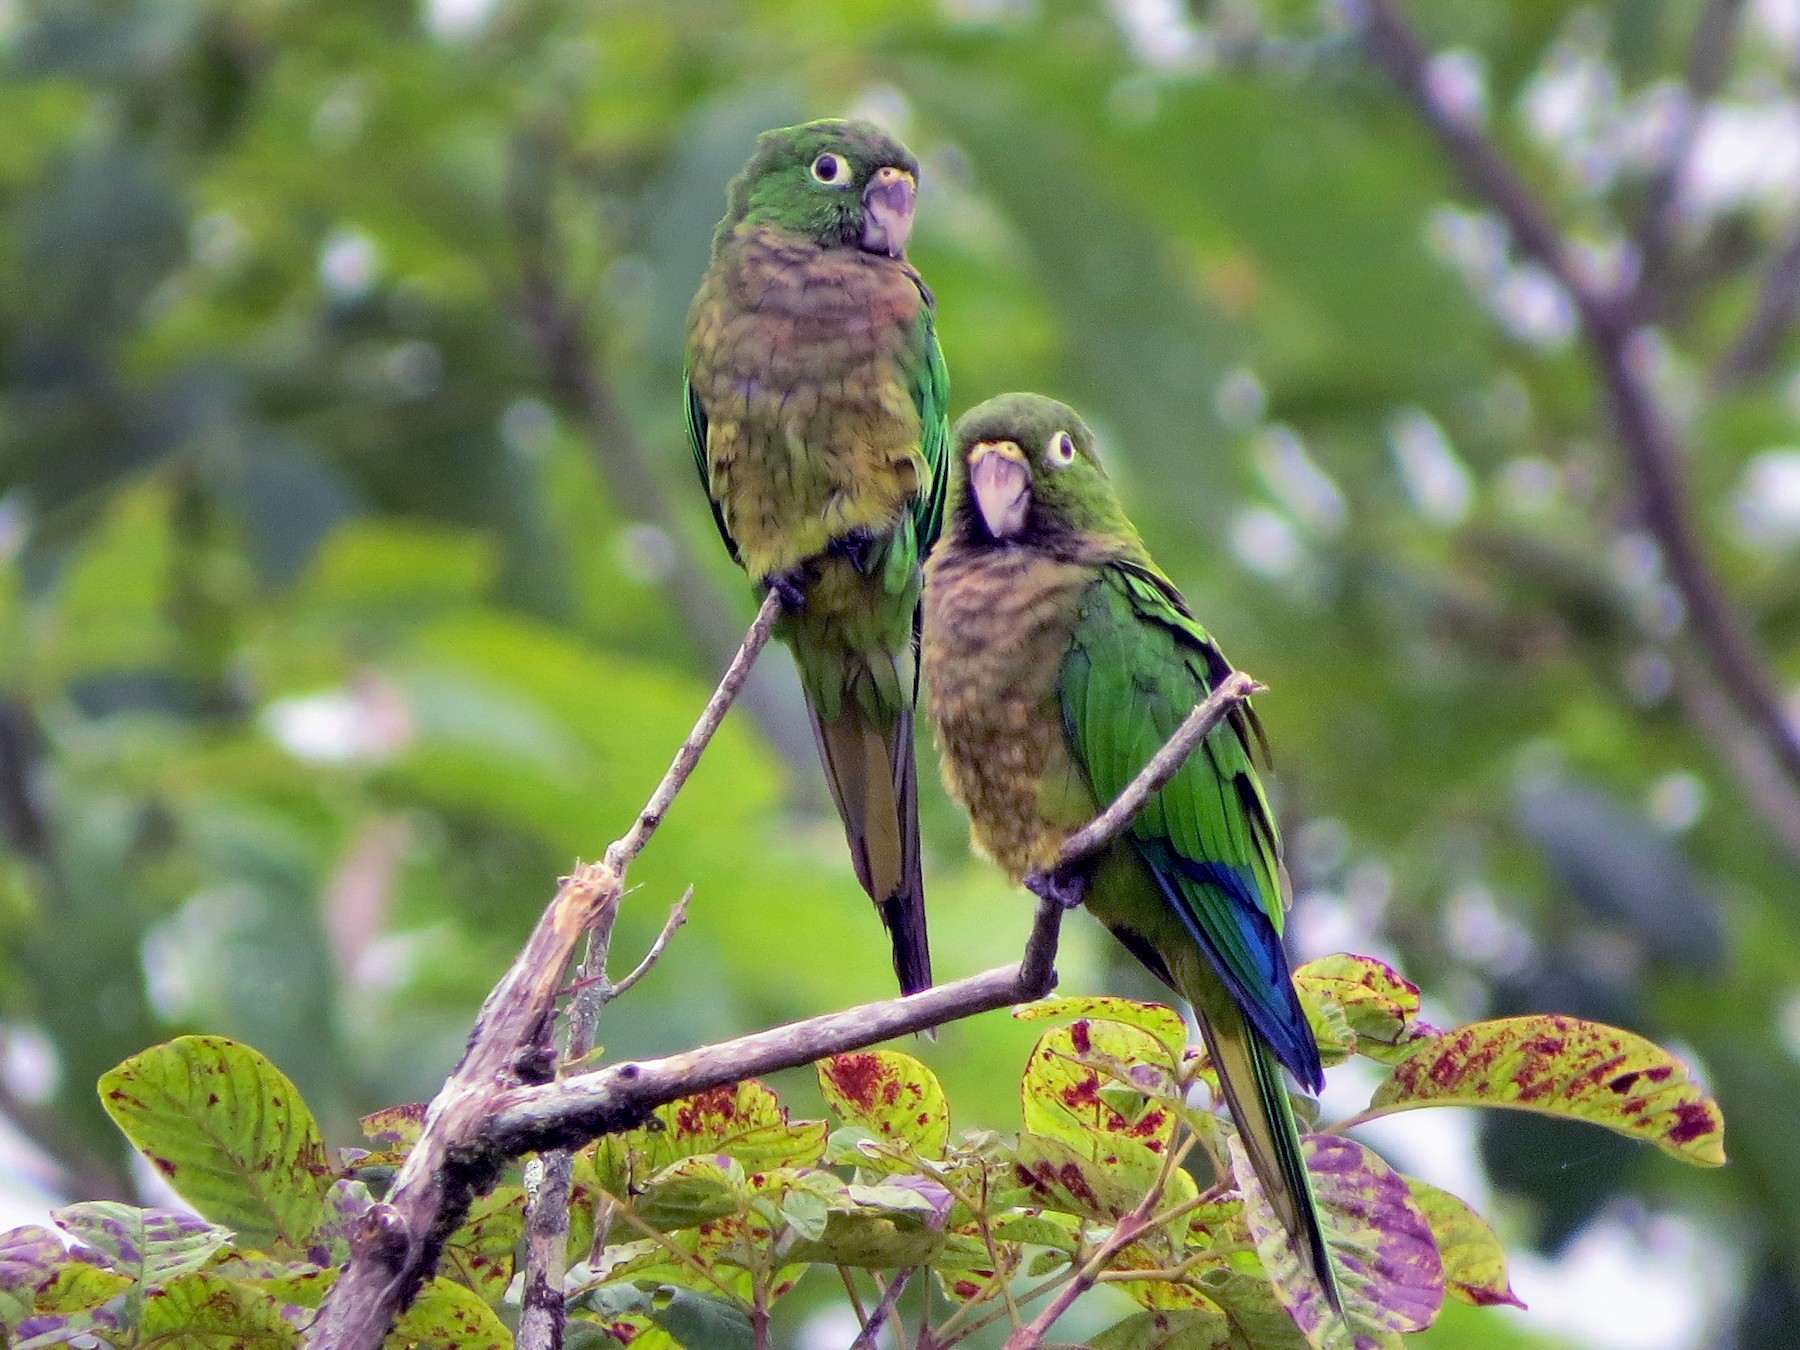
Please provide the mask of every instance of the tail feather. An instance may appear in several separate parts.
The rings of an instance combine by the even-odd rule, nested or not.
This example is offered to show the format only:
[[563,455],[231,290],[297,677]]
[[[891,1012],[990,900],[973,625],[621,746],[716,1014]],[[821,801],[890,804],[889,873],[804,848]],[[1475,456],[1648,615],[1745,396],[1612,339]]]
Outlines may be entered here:
[[870,721],[854,699],[846,699],[836,720],[822,720],[809,698],[808,707],[829,787],[843,823],[857,879],[876,905],[890,936],[894,968],[903,993],[910,994],[931,986],[932,980],[920,852],[916,771],[911,710],[900,713],[884,731]]
[[1202,1002],[1191,999],[1198,1015],[1202,1034],[1242,1142],[1269,1201],[1289,1233],[1302,1248],[1334,1312],[1343,1315],[1342,1298],[1303,1153],[1300,1134],[1278,1062],[1232,1001],[1215,997]]

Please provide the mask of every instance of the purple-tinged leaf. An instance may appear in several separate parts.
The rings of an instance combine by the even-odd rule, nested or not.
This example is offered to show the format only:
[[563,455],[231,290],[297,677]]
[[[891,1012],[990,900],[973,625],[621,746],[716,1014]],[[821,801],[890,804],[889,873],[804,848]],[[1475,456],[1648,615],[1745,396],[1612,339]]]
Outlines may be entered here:
[[1231,1170],[1245,1198],[1244,1216],[1259,1258],[1296,1324],[1320,1345],[1354,1345],[1356,1350],[1375,1350],[1390,1334],[1417,1331],[1430,1325],[1441,1307],[1445,1289],[1444,1268],[1428,1222],[1414,1200],[1406,1181],[1377,1155],[1353,1141],[1330,1135],[1310,1135],[1305,1140],[1307,1163],[1344,1302],[1351,1339],[1346,1339],[1297,1245],[1266,1200],[1240,1140],[1231,1139]]
[[310,1238],[305,1255],[310,1263],[320,1266],[342,1265],[348,1261],[351,1234],[363,1216],[375,1201],[366,1183],[358,1179],[340,1178],[332,1183],[327,1191],[321,1217]]
[[259,1256],[229,1258],[210,1267],[208,1273],[270,1295],[281,1303],[307,1309],[320,1307],[341,1272],[336,1268],[322,1268],[303,1261],[281,1261]]
[[877,1050],[836,1056],[817,1065],[820,1086],[829,1107],[846,1124],[861,1127],[876,1137],[901,1141],[926,1159],[942,1159],[948,1139],[950,1120],[947,1098],[936,1076],[921,1061],[897,1051]]
[[1425,1045],[1397,1066],[1375,1092],[1367,1116],[1433,1105],[1509,1107],[1587,1121],[1654,1144],[1684,1161],[1708,1167],[1724,1164],[1723,1121],[1718,1105],[1692,1079],[1685,1065],[1655,1044],[1631,1032],[1563,1016],[1535,1015],[1473,1024]]
[[115,1202],[85,1202],[51,1211],[57,1225],[95,1250],[108,1267],[149,1288],[204,1266],[214,1253],[231,1238],[230,1232],[190,1213],[156,1208],[143,1209]]
[[65,1244],[54,1232],[37,1225],[29,1225],[0,1233],[0,1327],[15,1327],[32,1313],[36,1291],[49,1280],[66,1258]]
[[264,1250],[279,1242],[302,1253],[321,1217],[332,1170],[316,1122],[291,1081],[255,1050],[220,1036],[186,1036],[138,1054],[103,1075],[98,1086],[103,1106],[135,1147],[191,1205],[212,1221],[233,1230],[242,1246]]
[[419,1102],[391,1106],[363,1116],[359,1122],[366,1138],[388,1149],[408,1150],[417,1143],[423,1129],[428,1103]]
[[1454,1195],[1413,1177],[1406,1178],[1415,1200],[1431,1227],[1443,1262],[1448,1292],[1462,1301],[1481,1306],[1508,1304],[1522,1309],[1526,1306],[1515,1294],[1508,1279],[1506,1252],[1490,1226],[1472,1207]]

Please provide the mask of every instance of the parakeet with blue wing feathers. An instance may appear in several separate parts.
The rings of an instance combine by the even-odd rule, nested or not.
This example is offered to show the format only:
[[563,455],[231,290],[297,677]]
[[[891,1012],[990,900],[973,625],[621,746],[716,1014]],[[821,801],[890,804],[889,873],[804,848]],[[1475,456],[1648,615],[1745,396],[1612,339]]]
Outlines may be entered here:
[[[1063,841],[1124,789],[1231,667],[1146,550],[1096,457],[1090,430],[1070,408],[1042,396],[1011,393],[984,403],[961,418],[952,434],[949,501],[944,535],[927,565],[923,659],[932,721],[949,790],[971,815],[973,840],[1016,881],[1051,868]],[[1193,1006],[1232,1117],[1265,1193],[1336,1310],[1342,1305],[1282,1069],[1311,1091],[1323,1086],[1319,1051],[1294,986],[1281,938],[1288,891],[1276,826],[1251,756],[1261,729],[1245,705],[1209,735],[1126,831],[1085,868],[1081,893],[1086,906],[1143,964]]]
[[905,147],[868,122],[828,120],[766,132],[729,190],[727,211],[714,235],[710,265],[688,316],[685,408],[695,462],[724,544],[758,587],[777,590],[785,605],[777,633],[794,651],[830,790],[843,821],[856,873],[889,929],[895,969],[904,993],[932,983],[920,858],[913,719],[918,690],[916,649],[924,556],[937,534],[943,506],[949,376],[934,332],[932,295],[904,255],[914,216],[918,163]]

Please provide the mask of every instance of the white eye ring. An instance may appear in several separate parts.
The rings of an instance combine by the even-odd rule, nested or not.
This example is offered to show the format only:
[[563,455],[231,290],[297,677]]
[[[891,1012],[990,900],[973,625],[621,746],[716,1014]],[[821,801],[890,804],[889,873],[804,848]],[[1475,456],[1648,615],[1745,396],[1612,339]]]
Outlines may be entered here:
[[1065,429],[1057,432],[1050,440],[1047,449],[1047,458],[1050,465],[1057,468],[1066,467],[1073,463],[1077,455],[1076,447],[1071,436]]
[[850,184],[853,176],[847,164],[840,155],[830,152],[820,154],[811,164],[810,171],[813,178],[820,183],[832,187],[844,187]]

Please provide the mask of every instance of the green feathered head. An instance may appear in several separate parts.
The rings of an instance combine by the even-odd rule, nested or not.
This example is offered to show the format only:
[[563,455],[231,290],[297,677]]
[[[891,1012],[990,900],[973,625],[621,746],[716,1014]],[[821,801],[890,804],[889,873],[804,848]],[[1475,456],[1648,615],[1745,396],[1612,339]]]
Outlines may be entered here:
[[1134,543],[1138,539],[1096,454],[1092,431],[1073,409],[1046,396],[1012,392],[991,399],[966,412],[955,426],[950,506],[954,529],[965,544],[1056,544],[1077,536]]
[[823,247],[852,247],[900,259],[912,226],[919,166],[916,158],[904,146],[868,121],[829,119],[763,132],[749,161],[728,188],[728,209],[714,236],[715,249],[740,224],[774,226],[803,236]]

